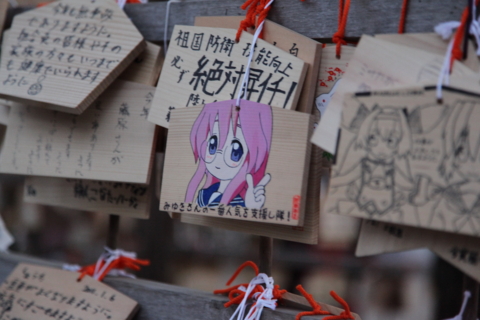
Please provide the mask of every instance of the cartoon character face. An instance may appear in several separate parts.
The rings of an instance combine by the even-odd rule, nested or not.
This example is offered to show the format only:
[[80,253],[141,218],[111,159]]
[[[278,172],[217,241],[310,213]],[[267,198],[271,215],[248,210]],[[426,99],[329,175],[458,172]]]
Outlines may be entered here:
[[[267,105],[242,100],[240,110],[235,107],[236,100],[229,100],[206,104],[193,124],[190,136],[190,141],[197,168],[189,183],[185,197],[185,202],[193,202],[196,197],[198,188],[205,190],[219,183],[218,192],[222,194],[220,203],[229,204],[235,198],[245,199],[245,205],[252,208],[259,208],[263,205],[265,196],[259,192],[259,186],[264,187],[270,179],[269,175],[265,178],[272,137],[273,121],[272,108]],[[264,198],[259,202],[257,198]]]
[[223,149],[220,146],[220,132],[217,118],[214,124],[212,132],[208,134],[205,155],[205,161],[207,170],[216,178],[220,180],[231,180],[237,175],[244,163],[248,152],[248,147],[243,132],[239,123],[237,122],[236,134],[234,135],[231,120],[229,130]]
[[397,153],[399,142],[401,141],[402,135],[400,128],[400,124],[396,120],[382,119],[377,119],[372,122],[368,135],[367,142],[367,150],[375,159],[382,160],[391,160]]

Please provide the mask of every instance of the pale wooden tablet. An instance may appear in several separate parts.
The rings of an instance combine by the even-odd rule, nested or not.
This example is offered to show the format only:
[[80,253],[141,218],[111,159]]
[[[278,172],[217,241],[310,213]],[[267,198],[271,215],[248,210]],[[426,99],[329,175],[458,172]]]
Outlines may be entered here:
[[303,225],[303,215],[307,199],[306,194],[306,183],[308,175],[310,156],[310,146],[308,138],[312,128],[311,116],[303,113],[280,109],[247,101],[242,101],[238,113],[236,134],[230,128],[227,136],[226,128],[233,123],[229,115],[236,117],[230,110],[236,110],[235,101],[231,100],[208,104],[203,107],[182,108],[174,111],[168,137],[160,201],[160,210],[195,214],[241,220],[297,226]]
[[[239,43],[235,43],[235,29],[199,27],[176,25],[173,31],[173,35],[162,70],[148,120],[161,126],[168,128],[171,110],[200,105],[216,101],[235,99],[240,88],[247,64],[250,46],[253,36],[245,32],[240,39]],[[248,89],[247,100],[254,101],[285,109],[295,109],[302,87],[307,69],[307,65],[300,59],[260,39],[256,43],[256,50],[252,61]]]
[[81,115],[71,115],[54,111],[30,107],[14,103],[11,109],[3,151],[0,156],[0,172],[16,174],[110,181],[138,183],[148,183],[155,141],[155,125],[146,121],[153,95],[154,87],[125,81],[117,80],[95,103],[95,104]]
[[0,68],[0,96],[23,103],[70,113],[79,114],[94,102],[98,97],[143,50],[146,45],[142,36],[123,11],[113,0],[94,0],[90,1],[68,0],[61,0],[15,16],[9,34],[3,45],[6,49],[3,53]]
[[139,305],[137,302],[107,285],[88,276],[84,277],[81,281],[77,281],[80,274],[76,272],[23,263],[19,263],[0,286],[0,291],[4,298],[4,303],[9,306],[2,308],[2,316],[6,319],[29,319],[48,320],[54,318],[127,320],[132,319],[139,309]]
[[[263,31],[263,40],[274,45],[278,48],[283,50],[303,60],[308,66],[303,87],[295,110],[307,113],[311,113],[314,102],[316,85],[322,53],[322,44],[310,38],[304,36],[266,18]],[[195,17],[195,25],[199,26],[221,28],[229,28],[237,30],[241,21],[245,18],[242,16],[210,16],[206,17]],[[252,34],[255,32],[255,28],[247,31]]]

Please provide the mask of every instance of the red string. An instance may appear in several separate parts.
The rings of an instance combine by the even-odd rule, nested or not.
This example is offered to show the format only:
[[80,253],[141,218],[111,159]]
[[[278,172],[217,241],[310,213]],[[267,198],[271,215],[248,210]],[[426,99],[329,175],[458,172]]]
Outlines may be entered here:
[[[119,258],[111,262],[104,272],[99,276],[98,280],[102,281],[107,274],[113,269],[130,269],[136,271],[140,270],[142,268],[139,266],[146,266],[150,265],[150,260],[144,260],[126,257],[121,255]],[[79,282],[85,275],[93,276],[96,268],[96,262],[95,264],[89,265],[82,268],[78,271],[82,274],[78,277]],[[105,265],[105,261],[101,260],[99,270]]]
[[256,277],[259,273],[259,269],[258,267],[254,262],[250,261],[246,261],[241,265],[239,266],[232,276],[227,282],[226,285],[229,286],[243,270],[244,269],[249,266],[254,269]]
[[300,284],[296,288],[307,300],[313,309],[312,311],[305,311],[301,312],[296,315],[295,320],[299,320],[304,316],[324,315],[328,315],[330,314],[328,311],[322,310],[321,306],[314,300],[313,296],[308,293]]
[[[245,296],[245,291],[238,289],[242,286],[247,288],[249,284],[248,283],[244,284],[239,284],[229,288],[216,290],[215,289],[214,294],[227,294],[230,300],[223,305],[227,308],[232,305],[241,303]],[[247,261],[240,265],[226,284],[228,287],[232,283],[241,272],[247,267],[251,267],[255,271],[255,275],[258,276],[259,272],[259,268],[253,261]],[[283,294],[287,292],[287,290],[281,289],[279,285],[274,285],[272,292],[273,298],[279,300],[281,299]],[[265,290],[263,286],[257,284],[255,287],[247,298],[249,299],[256,293],[261,293]]]
[[450,62],[450,70],[452,69],[454,61],[462,59],[463,55],[463,51],[461,47],[463,42],[463,38],[465,33],[465,26],[468,19],[469,12],[469,8],[468,7],[463,10],[460,26],[457,29],[453,42],[452,54]]
[[[452,70],[454,61],[457,60],[461,60],[463,57],[463,53],[462,46],[464,38],[466,25],[471,8],[468,7],[464,9],[462,15],[460,25],[457,29],[453,42],[452,54],[450,62],[450,71]],[[475,0],[475,6],[478,6],[480,4],[480,0]],[[464,40],[467,41],[467,39]]]
[[[234,304],[239,304],[243,299],[246,293],[238,288],[242,286],[248,287],[248,284],[241,284],[225,289],[214,290],[213,294],[227,294],[230,300],[223,305],[227,308]],[[240,265],[237,269],[232,276],[227,282],[226,285],[229,286],[246,267],[250,267],[254,270],[256,277],[259,273],[259,268],[253,261],[247,261]],[[249,298],[254,294],[258,292],[262,292],[264,287],[257,285],[252,292]]]
[[306,291],[300,284],[296,288],[306,299],[309,303],[313,309],[312,311],[305,311],[301,312],[296,316],[295,320],[300,320],[303,316],[326,315],[328,316],[323,318],[323,320],[338,320],[355,319],[350,310],[350,308],[346,302],[339,296],[333,291],[330,291],[330,295],[338,302],[341,304],[344,309],[339,315],[331,315],[330,311],[323,310],[319,304],[314,300],[313,296]]
[[399,34],[403,34],[405,30],[406,17],[407,13],[409,0],[403,0],[403,2],[401,12],[399,25],[398,32]]
[[344,40],[345,35],[345,31],[347,22],[349,9],[350,5],[350,0],[345,0],[344,4],[344,0],[340,0],[339,3],[339,19],[338,28],[337,32],[334,33],[332,40],[337,45],[336,48],[336,54],[337,58],[340,58],[341,54],[341,45],[346,45],[347,43],[345,39]]
[[333,291],[330,291],[330,295],[339,303],[341,304],[344,309],[345,310],[339,314],[341,315],[334,315],[323,318],[323,320],[334,320],[351,319],[355,319],[350,310],[350,308],[346,301],[344,300]]
[[[242,31],[247,31],[248,28],[253,28],[261,24],[266,18],[272,6],[265,8],[267,4],[268,4],[270,0],[246,0],[240,8],[245,11],[248,8],[245,19],[242,20],[237,31],[235,41],[239,42]],[[258,37],[263,38],[263,29]],[[255,24],[255,20],[257,15],[259,16],[257,24]],[[304,0],[300,0],[301,2],[306,1]]]

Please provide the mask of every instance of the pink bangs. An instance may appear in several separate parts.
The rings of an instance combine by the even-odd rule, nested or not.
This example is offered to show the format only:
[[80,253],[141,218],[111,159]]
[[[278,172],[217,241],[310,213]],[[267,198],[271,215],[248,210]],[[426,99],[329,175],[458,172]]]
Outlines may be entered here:
[[192,128],[190,136],[190,141],[195,161],[199,165],[188,186],[186,195],[185,202],[193,202],[198,188],[205,175],[206,175],[206,180],[202,188],[204,189],[220,181],[212,176],[206,169],[204,158],[207,146],[207,138],[212,130],[215,122],[218,116],[219,133],[220,137],[219,148],[223,149],[231,122],[233,122],[234,133],[235,135],[237,124],[237,118],[242,129],[248,149],[249,150],[244,163],[238,174],[233,178],[227,187],[220,202],[226,205],[239,194],[244,199],[246,188],[246,174],[251,173],[255,185],[264,177],[269,154],[271,143],[273,124],[272,112],[270,106],[242,100],[241,107],[237,113],[235,110],[235,100],[230,100],[206,104],[197,118]]

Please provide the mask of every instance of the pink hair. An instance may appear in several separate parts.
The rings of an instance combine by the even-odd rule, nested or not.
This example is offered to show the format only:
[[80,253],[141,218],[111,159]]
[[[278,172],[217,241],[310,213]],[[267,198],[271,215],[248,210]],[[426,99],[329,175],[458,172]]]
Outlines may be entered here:
[[248,153],[240,170],[227,186],[222,196],[220,203],[227,205],[238,195],[245,199],[245,193],[247,189],[246,174],[251,174],[255,186],[264,177],[271,144],[273,121],[271,107],[268,105],[243,101],[239,111],[236,111],[235,100],[207,103],[195,121],[190,134],[190,140],[195,160],[198,164],[198,168],[189,183],[186,194],[185,202],[193,202],[198,188],[204,176],[206,176],[206,181],[202,188],[203,190],[220,181],[206,169],[204,158],[208,144],[207,139],[214,126],[215,121],[218,116],[219,134],[219,147],[223,150],[231,123],[233,124],[234,136],[236,132],[237,122],[239,122],[248,148]]

